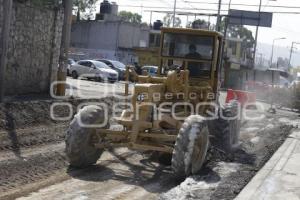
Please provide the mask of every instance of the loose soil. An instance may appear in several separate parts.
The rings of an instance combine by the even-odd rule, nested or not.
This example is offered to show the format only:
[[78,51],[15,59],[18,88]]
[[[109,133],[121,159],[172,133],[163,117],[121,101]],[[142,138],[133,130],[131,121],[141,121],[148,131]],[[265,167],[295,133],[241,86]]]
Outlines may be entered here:
[[[52,120],[49,114],[50,105],[54,102],[55,101],[18,102],[0,105],[0,199],[13,199],[24,196],[20,199],[64,199],[77,198],[104,199],[215,199],[233,199],[251,179],[283,142],[295,125],[292,120],[298,118],[288,113],[272,115],[265,114],[264,119],[244,122],[241,133],[241,146],[234,156],[229,156],[211,147],[207,161],[200,175],[189,177],[185,181],[173,179],[170,167],[161,164],[147,153],[140,153],[122,148],[114,150],[109,150],[103,154],[97,164],[87,169],[79,170],[69,169],[64,150],[64,137],[69,121],[56,122]],[[63,107],[55,111],[58,116],[68,116],[68,108]],[[99,100],[88,100],[90,102],[105,102],[112,106],[112,97]],[[81,103],[87,100],[77,100],[70,100],[74,109]],[[258,113],[253,111],[254,115]]]

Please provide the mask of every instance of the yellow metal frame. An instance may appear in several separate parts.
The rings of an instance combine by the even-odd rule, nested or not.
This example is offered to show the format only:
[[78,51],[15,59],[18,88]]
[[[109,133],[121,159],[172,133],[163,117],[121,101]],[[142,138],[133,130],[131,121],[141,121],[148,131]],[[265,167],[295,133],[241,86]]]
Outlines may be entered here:
[[[176,140],[178,132],[183,122],[173,119],[170,115],[166,114],[162,115],[162,120],[149,120],[148,118],[152,108],[148,106],[147,103],[153,103],[154,99],[150,97],[142,102],[137,103],[137,96],[143,93],[151,94],[154,92],[158,92],[163,94],[170,91],[173,92],[180,91],[185,94],[183,100],[175,99],[175,101],[180,101],[189,102],[188,96],[189,92],[193,91],[200,92],[199,88],[208,92],[217,93],[218,75],[218,71],[217,66],[220,59],[219,57],[222,40],[222,35],[218,32],[203,30],[172,28],[162,28],[161,32],[160,59],[160,64],[157,76],[153,77],[149,76],[139,76],[127,66],[126,71],[125,96],[128,97],[129,93],[129,84],[130,78],[137,82],[132,98],[133,108],[133,112],[124,110],[121,116],[122,117],[115,119],[124,126],[124,130],[120,131],[116,131],[104,129],[96,129],[95,134],[96,138],[95,146],[99,148],[112,147],[126,147],[137,150],[144,150],[158,151],[168,153],[172,153],[174,144]],[[210,61],[204,60],[200,61],[198,60],[170,57],[163,57],[161,53],[163,45],[164,33],[176,33],[189,34],[214,37],[214,48],[213,59]],[[166,76],[161,75],[162,64],[164,59],[173,59],[187,61],[207,62],[212,64],[212,68],[210,76],[208,79],[189,78],[189,73],[187,69],[187,62],[185,62],[185,70],[181,70],[179,78],[175,73],[170,73]],[[188,116],[189,112],[186,106],[182,109],[176,115]],[[204,113],[210,107],[203,107],[200,113]],[[213,101],[204,97],[201,102]],[[141,111],[141,116],[137,120],[136,113]],[[165,127],[173,127],[168,129],[162,129]],[[107,141],[99,143],[96,141]],[[164,102],[165,98],[159,101]],[[136,106],[138,103],[139,107]]]

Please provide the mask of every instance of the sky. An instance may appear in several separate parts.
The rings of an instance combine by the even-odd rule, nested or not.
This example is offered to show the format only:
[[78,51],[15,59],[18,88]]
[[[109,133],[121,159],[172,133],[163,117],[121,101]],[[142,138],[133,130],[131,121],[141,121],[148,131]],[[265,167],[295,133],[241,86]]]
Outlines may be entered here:
[[[258,42],[261,43],[272,44],[274,39],[284,37],[287,39],[281,40],[276,40],[274,52],[275,56],[283,56],[288,57],[292,42],[300,42],[300,4],[300,0],[262,0],[262,11],[267,12],[298,12],[299,14],[283,14],[273,13],[273,19],[272,28],[259,27]],[[116,2],[119,6],[119,11],[125,10],[141,14],[143,23],[144,22],[150,23],[150,10],[161,11],[173,11],[174,0],[111,0]],[[218,7],[218,0],[177,0],[176,3],[177,12],[205,13],[216,14]],[[231,9],[247,10],[252,11],[258,11],[260,0],[231,0]],[[295,49],[294,58],[292,64],[300,66],[300,44],[298,46],[299,52]],[[227,14],[229,6],[228,5],[230,0],[222,0],[221,14]],[[182,19],[182,24],[184,27],[187,21],[193,21],[195,18],[194,14],[189,16],[178,16]],[[158,19],[162,20],[166,13],[152,13],[152,22]],[[197,19],[201,19],[210,20],[211,23],[215,23],[216,17],[198,16]],[[287,52],[283,55],[276,54],[276,46],[280,46],[281,50],[285,48]],[[247,27],[255,34],[255,27]],[[268,52],[261,52],[264,53],[266,58],[270,56]],[[236,4],[241,4],[254,5],[252,6],[233,5]],[[97,11],[99,11],[100,1],[97,6]],[[282,8],[279,6],[285,6],[288,8]]]

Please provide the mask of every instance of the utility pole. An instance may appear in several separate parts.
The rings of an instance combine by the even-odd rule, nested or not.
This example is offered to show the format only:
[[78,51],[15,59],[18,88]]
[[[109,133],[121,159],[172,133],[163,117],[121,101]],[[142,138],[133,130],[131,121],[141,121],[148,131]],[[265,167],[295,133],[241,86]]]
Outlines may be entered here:
[[150,26],[152,26],[152,10],[150,13]]
[[0,43],[1,56],[0,65],[0,102],[3,102],[5,93],[5,89],[4,85],[6,72],[7,59],[8,45],[9,38],[10,26],[11,20],[10,22],[11,16],[12,7],[13,1],[11,0],[4,0],[3,3],[3,20],[2,35]]
[[255,62],[256,56],[257,46],[258,34],[260,23],[261,14],[262,0],[260,0],[259,10],[259,14],[258,25],[256,27],[255,41],[254,48],[253,63],[253,69],[255,66]]
[[140,15],[143,16],[143,3],[141,3],[141,10]]
[[[65,0],[63,1],[64,9],[64,23],[62,33],[61,43],[60,54],[58,71],[57,76],[57,81],[62,82],[66,82],[67,61],[68,57],[68,53],[70,41],[71,26],[72,20],[72,16],[73,0]],[[65,83],[59,83],[58,85],[57,83],[56,94],[58,96],[64,96],[65,94]]]
[[272,48],[271,53],[270,64],[270,68],[272,68],[273,60],[274,49],[275,41],[279,40],[283,40],[287,38],[283,37],[280,37],[282,38],[277,38],[273,39]]
[[293,51],[294,47],[295,49],[294,45],[296,44],[300,44],[299,42],[292,42],[292,45],[290,50],[290,54],[288,67],[289,69],[293,66],[291,66],[291,63]]
[[175,27],[175,23],[176,11],[176,6],[177,0],[174,0],[174,4],[173,15],[173,27]]
[[218,11],[217,18],[216,27],[217,31],[221,32],[220,31],[221,29],[220,25],[221,21],[221,14],[220,16],[221,10],[222,0],[219,0],[218,7]]
[[187,13],[186,18],[187,16],[186,21],[186,28],[188,26],[189,22],[189,15]]
[[[219,72],[220,74],[222,70],[223,69],[225,68],[223,68],[224,58],[225,48],[227,37],[227,31],[229,23],[229,19],[228,18],[230,17],[229,14],[228,14],[227,18],[225,18],[224,36],[222,43],[221,55],[221,59],[219,69],[220,67]],[[229,12],[231,8],[231,4],[232,0],[229,1],[228,13],[229,13]],[[225,76],[226,78],[226,75]]]

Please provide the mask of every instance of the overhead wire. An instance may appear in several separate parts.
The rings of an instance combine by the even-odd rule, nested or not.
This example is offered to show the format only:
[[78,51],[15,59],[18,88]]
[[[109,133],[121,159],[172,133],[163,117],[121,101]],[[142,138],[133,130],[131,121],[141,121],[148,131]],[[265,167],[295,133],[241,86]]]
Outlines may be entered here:
[[[193,10],[210,11],[217,11],[215,12],[219,11],[216,9],[200,8],[190,8],[182,7],[178,7],[177,10]],[[265,11],[267,12],[271,12],[275,14],[300,14],[300,11]],[[158,6],[143,6],[144,8],[149,9],[170,9],[170,10],[172,9],[168,7]],[[138,8],[142,6],[134,5],[118,5],[121,7],[127,7]],[[226,10],[222,9],[221,12],[226,12],[229,10]],[[155,10],[144,10],[147,11],[157,11]],[[156,10],[159,11],[161,10]]]

